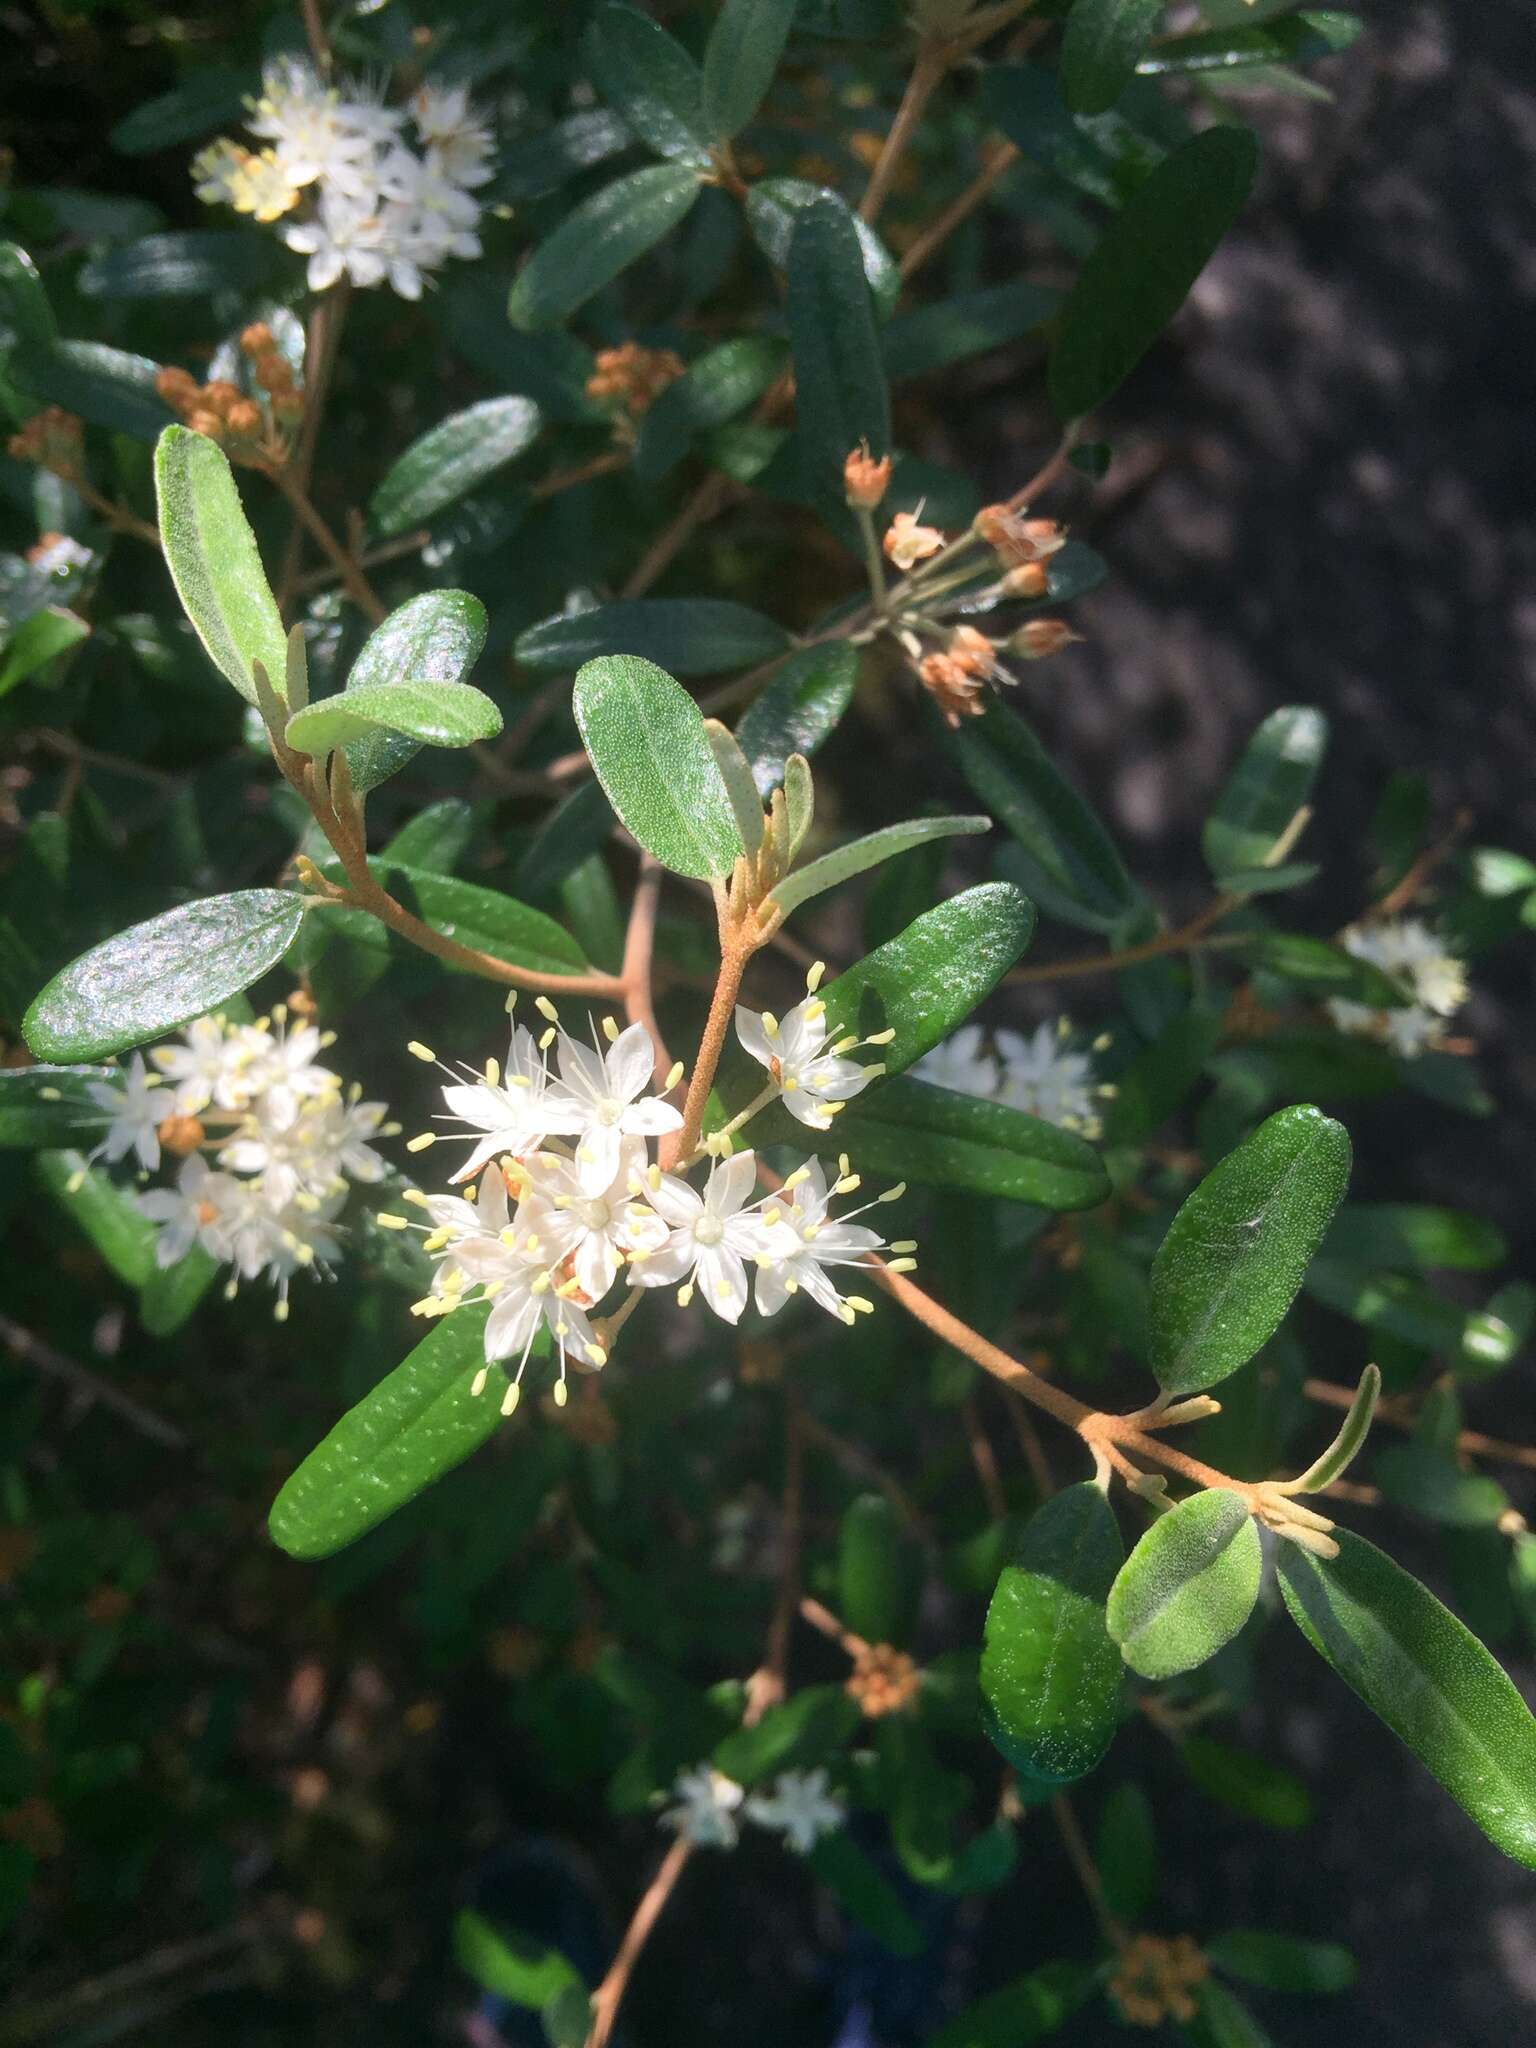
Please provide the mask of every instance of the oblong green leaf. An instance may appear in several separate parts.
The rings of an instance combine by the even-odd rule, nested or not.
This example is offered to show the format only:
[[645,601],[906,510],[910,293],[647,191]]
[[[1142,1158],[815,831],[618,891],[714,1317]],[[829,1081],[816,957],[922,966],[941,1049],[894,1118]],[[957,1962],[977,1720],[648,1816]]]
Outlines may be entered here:
[[873,1493],[858,1496],[845,1511],[839,1527],[837,1568],[838,1611],[846,1626],[871,1642],[904,1647],[913,1623],[922,1582],[922,1560],[909,1530],[887,1496]]
[[771,898],[786,914],[810,899],[918,845],[941,838],[986,832],[992,821],[984,815],[917,819],[876,831],[844,845],[795,870],[775,886]]
[[67,1146],[84,1133],[91,1133],[103,1123],[103,1113],[89,1091],[92,1083],[112,1080],[115,1069],[105,1066],[54,1065],[45,1063],[29,1067],[0,1069],[0,1149],[30,1149]]
[[1326,1561],[1287,1543],[1280,1547],[1280,1583],[1288,1610],[1311,1644],[1380,1719],[1397,1734],[1496,1845],[1527,1868],[1536,1868],[1536,1723],[1510,1680],[1480,1642],[1426,1588],[1371,1544],[1342,1527],[1335,1532],[1340,1554]]
[[1131,80],[1163,8],[1163,0],[1074,0],[1063,39],[1059,72],[1066,106],[1077,115],[1107,113]]
[[155,1225],[139,1212],[130,1195],[112,1181],[108,1174],[90,1164],[77,1149],[39,1152],[34,1163],[39,1181],[90,1240],[114,1275],[135,1289],[144,1287],[155,1272]]
[[1459,1376],[1486,1373],[1510,1362],[1522,1343],[1518,1331],[1491,1307],[1475,1311],[1440,1294],[1417,1275],[1357,1267],[1320,1256],[1306,1276],[1308,1294],[1365,1326],[1445,1356]]
[[304,914],[304,900],[292,891],[261,888],[206,898],[171,909],[96,946],[59,971],[31,1003],[22,1025],[27,1044],[39,1058],[63,1061],[89,1060],[146,1042],[218,1007],[279,962],[297,933]]
[[857,233],[846,209],[820,198],[798,214],[792,229],[788,254],[786,309],[794,368],[797,430],[803,478],[817,495],[840,506],[844,503],[843,468],[847,455],[863,443],[878,458],[891,448],[889,399],[877,325]]
[[1329,725],[1323,713],[1313,706],[1284,706],[1268,716],[1248,742],[1202,831],[1202,846],[1209,868],[1218,879],[1246,870],[1261,868],[1282,833],[1308,801],[1327,746]]
[[[89,636],[91,628],[85,620],[66,608],[46,606],[28,617],[11,636],[0,655],[0,698],[46,668],[50,663]],[[41,677],[45,685],[52,686],[60,677]]]
[[1062,419],[1078,419],[1104,402],[1138,363],[1177,310],[1246,200],[1258,160],[1258,144],[1250,129],[1229,126],[1210,129],[1179,146],[1135,190],[1082,267],[1063,308],[1047,368],[1051,400]]
[[1386,1499],[1444,1525],[1456,1528],[1495,1528],[1510,1508],[1510,1499],[1498,1482],[1485,1474],[1462,1469],[1450,1455],[1426,1442],[1409,1441],[1388,1445],[1373,1456],[1372,1475]]
[[193,70],[168,91],[138,105],[112,128],[108,139],[113,150],[131,156],[145,155],[206,136],[213,130],[242,117],[246,96],[258,83],[254,70],[243,66],[210,63]]
[[5,329],[7,350],[21,344],[46,351],[58,341],[57,327],[52,309],[35,264],[29,254],[15,242],[0,242],[0,321]]
[[1356,1980],[1356,1964],[1349,1950],[1338,1943],[1308,1940],[1266,1930],[1231,1929],[1205,1943],[1207,1957],[1215,1967],[1259,1987],[1287,1993],[1336,1994],[1348,1989]]
[[221,291],[248,291],[268,279],[274,266],[272,236],[252,230],[231,228],[152,234],[99,254],[81,268],[76,283],[86,296],[114,299],[206,297]]
[[220,1263],[199,1244],[193,1244],[181,1257],[166,1267],[157,1264],[140,1289],[139,1318],[147,1334],[156,1337],[172,1335],[188,1321],[220,1275]]
[[455,1962],[486,1990],[528,2009],[539,2010],[566,1987],[581,1985],[579,1974],[563,1952],[534,1938],[502,1931],[478,1913],[465,1908],[454,1917],[452,1943]]
[[[464,591],[441,590],[422,593],[396,609],[369,635],[348,676],[347,691],[367,691],[411,681],[461,682],[475,663],[485,643],[488,622],[481,600]],[[411,760],[419,748],[416,740],[382,730],[348,744],[346,751],[353,788],[364,796]]]
[[369,520],[377,532],[388,537],[424,524],[533,445],[542,425],[542,416],[532,399],[515,395],[488,399],[448,416],[415,440],[390,467],[369,501]]
[[1136,1544],[1108,1596],[1107,1625],[1127,1664],[1147,1679],[1167,1678],[1205,1663],[1243,1628],[1257,1600],[1262,1570],[1262,1548],[1255,1524],[1241,1496],[1223,1489],[1195,1494],[1159,1517]]
[[770,88],[794,19],[798,0],[723,0],[710,33],[703,65],[702,119],[706,134],[728,141],[750,122]]
[[480,1303],[460,1308],[441,1320],[400,1365],[342,1418],[283,1485],[270,1513],[269,1526],[274,1542],[291,1555],[307,1561],[327,1557],[351,1543],[467,1457],[495,1431],[500,1420],[497,1388],[475,1397],[470,1388],[484,1363],[484,1332],[490,1305]]
[[1241,963],[1274,974],[1309,992],[1383,1008],[1399,1007],[1408,1000],[1407,987],[1371,962],[1349,952],[1345,947],[1309,934],[1268,931],[1247,936],[1232,952]]
[[1504,1234],[1488,1220],[1446,1207],[1424,1204],[1348,1202],[1337,1213],[1324,1242],[1323,1256],[1348,1263],[1409,1271],[1424,1269],[1480,1271],[1499,1265],[1509,1254]]
[[557,325],[660,241],[691,210],[701,188],[696,171],[680,165],[662,164],[640,169],[603,188],[579,205],[529,257],[511,289],[507,314],[515,327],[532,331]]
[[1352,1153],[1346,1130],[1309,1105],[1278,1111],[1207,1176],[1181,1206],[1152,1263],[1150,1300],[1152,1369],[1165,1391],[1184,1395],[1212,1386],[1247,1362],[1280,1325],[1344,1193]]
[[860,1709],[840,1685],[802,1686],[792,1698],[772,1706],[756,1723],[733,1730],[716,1745],[712,1759],[715,1767],[740,1784],[751,1786],[783,1769],[815,1767],[828,1761],[846,1746],[861,1721]]
[[1301,11],[1257,22],[1242,22],[1162,39],[1143,55],[1136,66],[1139,73],[1148,76],[1213,73],[1279,64],[1296,64],[1314,61],[1349,47],[1363,31],[1364,21],[1358,16],[1331,9]]
[[790,177],[772,177],[754,181],[746,201],[746,216],[752,236],[768,261],[781,272],[787,269],[791,239],[796,219],[806,208],[823,201],[841,210],[851,223],[858,241],[866,279],[880,314],[888,314],[901,294],[901,272],[875,230],[855,216],[835,189]]
[[411,678],[398,683],[350,684],[345,690],[315,702],[288,720],[285,742],[296,751],[317,757],[379,729],[403,735],[422,744],[444,747],[467,746],[493,737],[502,730],[502,714],[491,698],[467,684]]
[[887,375],[893,382],[932,373],[1018,339],[1048,321],[1061,301],[1059,292],[1025,279],[955,295],[892,317],[882,332],[882,352]]
[[1322,1490],[1345,1473],[1365,1443],[1373,1420],[1381,1388],[1381,1373],[1377,1366],[1368,1363],[1363,1372],[1356,1393],[1334,1439],[1319,1457],[1297,1478],[1297,1490],[1309,1492]]
[[800,649],[783,661],[737,723],[735,738],[752,767],[759,791],[767,798],[782,780],[790,755],[811,756],[835,728],[851,703],[858,676],[858,652],[842,639]]
[[892,1884],[844,1829],[821,1836],[805,1859],[819,1881],[831,1891],[852,1917],[891,1953],[908,1958],[921,1953],[927,1940]]
[[250,704],[257,702],[251,664],[260,661],[274,690],[281,696],[286,668],[286,636],[226,455],[211,439],[174,425],[162,433],[154,456],[160,531],[166,561],[180,601],[212,662]]
[[1306,1786],[1289,1771],[1252,1752],[1202,1735],[1192,1733],[1180,1746],[1180,1756],[1192,1780],[1209,1798],[1267,1827],[1290,1831],[1309,1825],[1313,1814],[1313,1800]]
[[600,656],[638,656],[677,675],[704,675],[751,666],[783,653],[789,643],[785,630],[764,615],[734,601],[702,598],[614,600],[577,613],[559,614],[524,631],[515,645],[516,658],[525,666],[542,670],[573,669]]
[[989,1607],[981,1666],[984,1727],[996,1748],[1029,1779],[1049,1784],[1066,1784],[1095,1768],[1109,1748],[1118,1724],[1124,1681],[1122,1659],[1106,1625],[1105,1604],[1124,1555],[1116,1520],[1100,1488],[1084,1481],[1059,1492],[1036,1513],[1024,1531],[1016,1561],[1002,1572]]
[[732,808],[698,705],[672,677],[653,663],[633,656],[613,656],[587,662],[576,676],[573,702],[578,729],[614,812],[638,841],[666,868],[700,879],[722,879],[744,852]]
[[703,114],[703,84],[698,67],[680,43],[649,16],[616,0],[606,0],[595,10],[582,50],[594,82],[638,137],[660,155],[699,169],[711,164],[710,133]]
[[46,348],[29,344],[18,347],[9,358],[8,372],[29,394],[78,415],[89,423],[152,444],[176,417],[154,389],[160,365],[151,359],[100,343],[77,340],[60,340]]

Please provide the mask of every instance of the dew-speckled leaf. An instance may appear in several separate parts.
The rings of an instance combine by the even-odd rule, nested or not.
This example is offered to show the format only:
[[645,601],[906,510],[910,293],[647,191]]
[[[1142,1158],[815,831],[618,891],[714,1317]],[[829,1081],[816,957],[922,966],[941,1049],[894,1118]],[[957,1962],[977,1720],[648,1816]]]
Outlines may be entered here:
[[578,729],[614,812],[642,846],[671,871],[706,880],[726,877],[743,850],[732,807],[698,706],[673,677],[651,662],[632,656],[611,656],[585,663],[575,679],[574,708]]
[[374,492],[369,505],[369,520],[377,532],[388,537],[425,524],[531,446],[540,431],[543,416],[531,398],[515,395],[487,399],[447,417],[418,438],[394,462]]
[[17,243],[0,240],[0,328],[4,329],[7,349],[22,344],[46,351],[58,341],[56,319],[32,257]]
[[86,1236],[115,1275],[132,1288],[142,1288],[155,1272],[155,1225],[138,1211],[129,1192],[117,1184],[105,1170],[88,1164],[85,1154],[71,1148],[38,1153],[34,1163],[39,1181]]
[[936,839],[980,833],[990,829],[991,820],[981,815],[917,819],[885,828],[843,845],[796,870],[775,886],[771,898],[786,914],[813,898],[855,876],[917,846]]
[[1138,61],[1163,10],[1164,0],[1074,0],[1062,42],[1060,77],[1064,101],[1076,115],[1101,115],[1111,109],[1135,74]]
[[789,640],[783,628],[761,613],[730,600],[704,598],[614,600],[579,612],[558,614],[527,629],[519,636],[515,651],[519,663],[538,670],[574,669],[601,656],[638,656],[676,675],[705,675],[752,666],[784,652]]
[[600,189],[575,209],[531,254],[512,287],[507,311],[513,326],[530,331],[556,326],[654,246],[689,213],[702,187],[694,169],[676,164],[656,164],[636,171]]
[[1262,1569],[1262,1548],[1256,1526],[1241,1496],[1223,1489],[1197,1493],[1160,1516],[1135,1545],[1108,1597],[1107,1625],[1127,1664],[1147,1679],[1165,1679],[1206,1663],[1244,1626],[1257,1600]]
[[794,19],[798,0],[723,0],[710,31],[703,64],[703,125],[710,137],[729,140],[750,122],[770,88]]
[[1202,849],[1212,873],[1219,878],[1263,866],[1280,835],[1308,801],[1327,746],[1329,730],[1325,715],[1312,705],[1284,706],[1268,716],[1249,740],[1202,831]]
[[[347,680],[348,692],[421,681],[442,682],[463,681],[484,647],[487,629],[486,611],[478,598],[462,590],[427,591],[401,605],[373,630],[354,663]],[[346,752],[353,788],[365,795],[414,758],[420,742],[406,736],[381,730],[348,744]]]
[[1152,1369],[1165,1391],[1184,1395],[1212,1386],[1246,1363],[1273,1333],[1286,1314],[1343,1195],[1350,1169],[1352,1147],[1342,1126],[1305,1104],[1278,1111],[1206,1176],[1181,1206],[1152,1264],[1150,1301]]
[[22,1026],[27,1043],[38,1058],[66,1062],[92,1059],[152,1040],[213,1009],[241,991],[280,961],[299,929],[304,913],[303,900],[292,891],[260,888],[197,900],[171,909],[96,946],[59,971],[31,1003]]
[[856,230],[845,208],[819,199],[795,218],[788,252],[786,309],[794,367],[797,432],[804,481],[818,496],[842,506],[845,457],[863,443],[875,457],[886,455],[891,444],[889,399],[875,313]]
[[284,738],[293,750],[318,757],[381,729],[425,745],[459,748],[492,738],[502,730],[502,716],[494,701],[477,689],[463,683],[412,678],[397,683],[357,684],[313,703],[289,719]]
[[858,676],[858,652],[842,639],[801,649],[784,660],[738,722],[735,737],[752,767],[759,790],[766,798],[782,780],[789,756],[810,757],[835,728],[851,703]]
[[604,0],[595,11],[581,49],[594,82],[635,134],[658,154],[699,170],[709,166],[711,134],[703,115],[703,85],[698,66],[681,44],[646,13],[616,0]]
[[1370,1543],[1342,1527],[1335,1532],[1340,1555],[1325,1561],[1287,1543],[1280,1547],[1280,1581],[1287,1607],[1307,1639],[1375,1714],[1404,1742],[1499,1848],[1527,1868],[1536,1868],[1536,1723],[1512,1682],[1480,1642],[1425,1587]]
[[1109,1747],[1118,1725],[1124,1681],[1123,1662],[1106,1626],[1105,1603],[1124,1555],[1116,1520],[1100,1488],[1083,1481],[1058,1493],[1035,1514],[1023,1533],[1016,1561],[1001,1573],[987,1615],[981,1674],[985,1731],[1004,1756],[1029,1779],[1048,1784],[1066,1784],[1096,1767]]
[[228,460],[213,440],[174,425],[162,434],[154,456],[160,530],[166,563],[185,611],[212,662],[250,704],[257,701],[251,666],[259,660],[274,690],[282,696],[286,666],[286,636]]
[[106,1115],[90,1094],[90,1084],[111,1081],[116,1070],[108,1066],[48,1065],[0,1069],[0,1149],[30,1149],[65,1146],[98,1136]]
[[273,1505],[268,1526],[275,1542],[292,1556],[308,1561],[326,1557],[350,1544],[476,1450],[498,1428],[502,1375],[497,1370],[481,1396],[470,1391],[484,1360],[484,1332],[490,1306],[482,1303],[460,1308],[438,1322],[408,1357],[342,1418],[285,1483]]

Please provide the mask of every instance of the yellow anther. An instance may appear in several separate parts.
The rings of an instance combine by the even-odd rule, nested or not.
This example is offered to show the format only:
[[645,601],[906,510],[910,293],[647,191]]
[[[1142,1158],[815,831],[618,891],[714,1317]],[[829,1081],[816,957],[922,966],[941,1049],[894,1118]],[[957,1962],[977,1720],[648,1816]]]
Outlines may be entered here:
[[826,1004],[818,999],[807,1003],[804,1014],[806,1021],[811,1023],[818,1022],[826,1013]]
[[685,1309],[690,1305],[694,1295],[694,1283],[690,1280],[682,1285],[677,1291],[676,1299],[679,1306]]
[[918,1240],[905,1239],[898,1241],[893,1241],[889,1247],[890,1251],[897,1255],[905,1255],[915,1252],[918,1247]]
[[867,1297],[850,1295],[845,1298],[846,1302],[857,1314],[873,1314],[875,1305]]
[[472,1397],[477,1398],[482,1394],[488,1381],[489,1369],[487,1365],[482,1365],[475,1375],[471,1388]]
[[407,1049],[413,1056],[428,1064],[435,1064],[437,1057],[434,1051],[419,1040],[412,1040],[408,1042]]
[[871,1046],[881,1046],[890,1044],[896,1035],[894,1027],[889,1027],[882,1031],[871,1035],[864,1042]]
[[619,1035],[618,1027],[613,1017],[610,1015],[603,1018],[601,1028],[604,1036],[610,1044],[614,1043]]
[[891,1202],[899,1199],[906,1193],[907,1185],[904,1181],[896,1184],[882,1193],[877,1199],[881,1202]]
[[425,1208],[429,1206],[429,1198],[422,1190],[415,1188],[402,1189],[402,1199],[416,1206]]
[[822,961],[816,961],[809,969],[806,976],[806,986],[809,993],[814,993],[819,987],[826,972],[826,963]]
[[486,1083],[490,1086],[494,1087],[499,1083],[501,1074],[500,1063],[492,1056],[486,1060],[483,1072]]
[[504,1419],[511,1416],[517,1408],[520,1398],[520,1386],[515,1382],[509,1382],[501,1402],[501,1414]]
[[917,1267],[917,1261],[910,1257],[901,1257],[887,1262],[886,1271],[897,1274],[915,1271]]
[[780,1029],[779,1022],[773,1013],[765,1011],[762,1015],[762,1022],[766,1035],[770,1038],[778,1038]]
[[790,1174],[783,1183],[783,1191],[788,1192],[803,1184],[810,1176],[810,1170],[808,1166],[801,1166]]
[[273,1313],[274,1320],[279,1323],[286,1323],[289,1315],[289,1304],[286,1298],[281,1298],[274,1304]]
[[836,1182],[833,1189],[833,1194],[844,1195],[856,1191],[862,1184],[861,1177],[857,1174],[846,1174]]
[[558,1023],[558,1012],[555,1005],[547,996],[540,994],[535,999],[535,1006],[544,1017],[551,1023]]
[[563,1409],[566,1405],[568,1400],[568,1385],[562,1380],[556,1384],[552,1391],[554,1402],[557,1408]]
[[682,1080],[685,1072],[685,1067],[683,1061],[679,1060],[674,1062],[668,1072],[663,1085],[663,1093],[671,1092]]
[[375,1220],[380,1227],[390,1230],[405,1230],[410,1227],[408,1220],[404,1217],[384,1212],[378,1212]]
[[406,1148],[409,1153],[415,1154],[426,1150],[436,1142],[438,1134],[431,1132],[424,1132],[414,1137],[407,1142]]
[[600,1346],[595,1343],[589,1343],[584,1346],[584,1354],[590,1364],[597,1368],[603,1367],[606,1363],[606,1354]]
[[556,1027],[552,1026],[543,1033],[538,1042],[540,1051],[546,1051],[555,1040],[558,1034]]

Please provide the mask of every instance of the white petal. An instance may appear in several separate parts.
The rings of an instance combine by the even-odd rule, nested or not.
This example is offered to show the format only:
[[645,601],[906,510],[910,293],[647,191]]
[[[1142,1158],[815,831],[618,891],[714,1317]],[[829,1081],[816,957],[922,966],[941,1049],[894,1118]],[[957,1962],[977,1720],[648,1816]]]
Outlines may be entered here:
[[711,1212],[720,1216],[730,1215],[739,1210],[752,1196],[756,1187],[757,1167],[755,1152],[749,1151],[735,1154],[715,1167],[706,1188],[705,1203]]
[[777,1264],[762,1264],[757,1269],[755,1285],[756,1306],[762,1315],[771,1316],[777,1313],[791,1297],[782,1267]]
[[648,1097],[631,1103],[624,1111],[620,1127],[626,1134],[642,1136],[657,1136],[680,1129],[684,1120],[682,1114],[673,1106],[656,1097]]
[[485,1356],[488,1362],[523,1353],[541,1317],[540,1299],[519,1291],[500,1298],[493,1307],[485,1329]]
[[678,1283],[692,1270],[696,1256],[696,1248],[688,1232],[678,1231],[667,1244],[629,1269],[631,1281],[643,1286],[659,1286]]
[[655,1071],[655,1052],[653,1043],[644,1024],[636,1021],[621,1032],[610,1048],[605,1061],[610,1091],[622,1101],[631,1102],[651,1084]]
[[646,1198],[654,1209],[671,1225],[681,1228],[691,1227],[704,1212],[704,1204],[695,1188],[678,1176],[662,1175],[657,1186],[646,1186]]
[[698,1261],[698,1281],[700,1296],[717,1315],[734,1325],[739,1319],[748,1301],[748,1286],[746,1270],[742,1260],[727,1246],[723,1244],[701,1250]]
[[738,1038],[744,1050],[755,1060],[766,1067],[778,1054],[773,1042],[768,1036],[761,1014],[738,1004],[735,1013],[735,1027]]

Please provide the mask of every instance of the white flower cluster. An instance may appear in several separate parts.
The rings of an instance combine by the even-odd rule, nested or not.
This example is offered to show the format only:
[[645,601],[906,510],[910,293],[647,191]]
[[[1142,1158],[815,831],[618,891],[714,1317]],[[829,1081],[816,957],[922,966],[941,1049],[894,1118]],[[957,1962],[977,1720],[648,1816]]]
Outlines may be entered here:
[[1070,1046],[1071,1021],[1064,1017],[1055,1025],[1043,1023],[1030,1036],[1003,1029],[996,1030],[989,1045],[980,1026],[966,1025],[926,1055],[913,1067],[914,1076],[960,1093],[993,1100],[1093,1139],[1102,1129],[1096,1104],[1114,1093],[1110,1086],[1096,1083],[1091,1055]]
[[[282,232],[288,246],[308,257],[307,282],[317,292],[345,278],[361,288],[385,283],[407,300],[421,297],[424,274],[438,270],[452,257],[478,257],[480,204],[471,194],[493,177],[491,131],[471,106],[463,88],[423,84],[404,109],[388,108],[355,80],[328,86],[304,63],[290,57],[266,68],[261,97],[250,104],[249,130],[264,145],[253,150],[226,136],[205,148],[192,163],[198,197],[210,204],[223,203],[266,224],[305,208]],[[407,121],[414,130],[414,147],[405,135]]]
[[1333,999],[1327,1006],[1338,1030],[1375,1038],[1400,1057],[1413,1058],[1444,1043],[1446,1021],[1468,997],[1465,964],[1448,951],[1442,939],[1421,919],[1385,919],[1372,924],[1350,927],[1341,936],[1346,951],[1382,969],[1405,985],[1414,999],[1399,1007],[1378,1010],[1362,1003]]
[[[726,1322],[736,1324],[749,1302],[749,1267],[756,1267],[756,1307],[771,1316],[799,1291],[848,1324],[873,1306],[864,1296],[842,1292],[833,1275],[887,1249],[898,1271],[911,1268],[911,1243],[889,1244],[847,1212],[834,1218],[830,1203],[860,1186],[844,1155],[831,1183],[819,1161],[807,1160],[778,1185],[759,1192],[760,1165],[751,1150],[731,1154],[719,1133],[668,1172],[649,1156],[649,1144],[679,1132],[683,1116],[653,1088],[654,1051],[644,1025],[606,1026],[587,1044],[561,1027],[553,1003],[536,1000],[549,1026],[540,1036],[514,1022],[505,1062],[448,1072],[444,1120],[473,1134],[471,1150],[449,1187],[480,1177],[478,1189],[434,1195],[412,1189],[407,1198],[426,1213],[424,1247],[437,1262],[431,1292],[414,1306],[419,1315],[440,1316],[473,1301],[489,1301],[481,1391],[495,1362],[517,1360],[501,1405],[511,1414],[535,1339],[547,1329],[558,1354],[557,1402],[566,1400],[566,1363],[593,1370],[606,1363],[607,1342],[591,1318],[625,1272],[631,1288],[672,1287],[683,1308],[699,1299]],[[810,1104],[822,1084],[853,1092],[830,1054],[784,1100]],[[757,1016],[746,1033],[773,1043],[786,1028]],[[427,1131],[408,1148],[421,1151],[446,1134]],[[409,1218],[385,1215],[386,1227],[409,1228]],[[684,1176],[708,1164],[701,1187]],[[412,1043],[418,1057],[435,1062],[430,1048]]]
[[786,1846],[798,1854],[807,1854],[822,1836],[840,1829],[846,1819],[846,1807],[829,1791],[829,1774],[824,1768],[782,1772],[775,1779],[771,1793],[748,1796],[740,1784],[705,1764],[679,1774],[671,1792],[675,1803],[662,1814],[662,1823],[698,1847],[733,1848],[740,1838],[739,1814],[783,1836]]
[[90,1092],[106,1119],[106,1131],[90,1157],[116,1163],[131,1155],[145,1174],[159,1168],[164,1153],[181,1158],[174,1184],[137,1195],[140,1211],[159,1225],[155,1259],[164,1268],[183,1258],[195,1243],[233,1269],[228,1289],[265,1275],[277,1288],[277,1316],[286,1317],[289,1280],[300,1270],[329,1267],[340,1254],[336,1220],[352,1182],[377,1182],[388,1169],[371,1140],[399,1128],[385,1123],[386,1105],[364,1100],[317,1060],[330,1040],[311,1024],[291,1025],[283,1005],[253,1024],[233,1023],[221,1016],[204,1017],[187,1026],[178,1042],[158,1047],[149,1054],[153,1072],[135,1053],[119,1081],[91,1083]]

